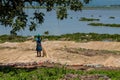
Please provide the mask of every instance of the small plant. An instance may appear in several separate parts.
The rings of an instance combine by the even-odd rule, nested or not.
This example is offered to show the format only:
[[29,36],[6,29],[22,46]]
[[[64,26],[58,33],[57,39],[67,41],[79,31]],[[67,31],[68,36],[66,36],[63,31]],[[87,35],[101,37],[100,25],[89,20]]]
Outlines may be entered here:
[[46,37],[47,36],[49,35],[49,31],[45,31],[44,33]]

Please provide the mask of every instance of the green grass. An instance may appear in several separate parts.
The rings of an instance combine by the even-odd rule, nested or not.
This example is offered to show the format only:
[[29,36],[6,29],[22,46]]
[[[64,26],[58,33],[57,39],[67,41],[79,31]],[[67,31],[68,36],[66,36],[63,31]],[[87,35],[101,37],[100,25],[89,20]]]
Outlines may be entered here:
[[53,68],[45,68],[29,69],[17,69],[9,67],[3,68],[4,67],[0,67],[0,80],[59,80],[63,78],[65,74],[74,74],[85,75],[96,74],[105,75],[112,79],[113,80],[119,80],[120,78],[120,70],[99,70],[85,71],[77,70],[65,69],[64,67],[62,68],[55,67]]
[[7,42],[22,42],[27,40],[27,37],[19,36],[6,35],[1,35],[0,38],[0,43]]
[[87,18],[83,17],[78,20],[80,21],[99,21],[99,19],[89,18]]
[[[75,33],[71,34],[66,34],[57,36],[53,35],[48,35],[46,36],[42,35],[43,40],[46,39],[51,40],[55,40],[70,41],[85,42],[92,41],[118,41],[119,43],[120,39],[120,35],[118,34],[110,34],[112,35],[108,34],[104,34],[90,33]],[[21,42],[26,41],[28,37],[20,36],[15,36],[5,35],[1,35],[0,38],[0,43],[7,42]]]
[[100,26],[113,27],[120,27],[120,24],[110,24],[98,23],[90,23],[87,25],[96,26]]
[[90,33],[74,33],[72,34],[66,34],[58,36],[53,36],[51,35],[47,36],[43,36],[43,39],[47,39],[46,38],[49,40],[58,40],[71,41],[85,42],[90,41],[120,41],[120,35],[118,34],[111,34],[113,35],[108,34],[104,34]]

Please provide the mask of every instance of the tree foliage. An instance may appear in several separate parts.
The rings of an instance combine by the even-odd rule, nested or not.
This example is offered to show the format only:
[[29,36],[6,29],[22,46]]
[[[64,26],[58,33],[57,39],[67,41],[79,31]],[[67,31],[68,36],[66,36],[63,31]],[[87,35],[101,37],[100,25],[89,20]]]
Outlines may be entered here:
[[[22,30],[23,28],[23,31],[28,24],[27,23],[28,19],[28,15],[24,10],[26,3],[29,3],[34,9],[36,5],[34,5],[32,4],[36,2],[40,6],[44,6],[45,8],[48,12],[54,10],[52,9],[56,9],[57,13],[57,18],[61,20],[64,20],[62,19],[67,18],[67,10],[69,9],[74,11],[78,11],[82,9],[83,3],[87,3],[91,0],[81,0],[83,1],[77,0],[0,0],[0,23],[3,25],[7,26],[12,27],[12,30],[9,32],[12,34],[16,34],[16,32]],[[31,31],[36,30],[36,25],[37,23],[42,24],[44,22],[44,18],[45,14],[42,12],[36,12],[35,10],[34,15],[34,17],[30,18],[31,20],[29,21],[31,21],[29,25],[29,30]]]

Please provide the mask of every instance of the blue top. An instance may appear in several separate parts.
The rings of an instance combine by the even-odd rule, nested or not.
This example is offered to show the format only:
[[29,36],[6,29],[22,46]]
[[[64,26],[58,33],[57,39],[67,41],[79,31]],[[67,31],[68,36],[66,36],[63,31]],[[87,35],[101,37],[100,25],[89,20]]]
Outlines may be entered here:
[[41,40],[42,39],[38,38],[36,40],[36,45],[37,43],[36,47],[36,51],[42,51]]

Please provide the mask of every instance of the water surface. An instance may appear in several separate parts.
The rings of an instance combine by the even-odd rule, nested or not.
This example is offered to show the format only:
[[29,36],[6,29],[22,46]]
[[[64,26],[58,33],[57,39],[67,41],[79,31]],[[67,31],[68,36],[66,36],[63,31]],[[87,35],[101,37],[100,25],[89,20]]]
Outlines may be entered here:
[[[105,33],[108,34],[120,34],[120,28],[112,27],[98,27],[87,25],[87,24],[91,22],[80,21],[78,20],[82,17],[91,18],[97,18],[101,20],[97,22],[106,23],[112,24],[113,23],[120,24],[120,18],[119,13],[120,15],[120,10],[83,10],[80,12],[68,11],[68,18],[64,20],[58,20],[56,17],[56,11],[48,12],[45,11],[47,10],[43,10],[41,11],[45,13],[45,20],[43,24],[41,25],[37,25],[37,30],[35,31],[30,32],[27,27],[25,30],[20,30],[22,31],[18,32],[18,35],[24,35],[24,36],[40,34],[44,34],[45,31],[49,31],[49,34],[52,35],[58,35],[70,33],[74,33],[78,32],[83,33],[93,33],[91,32],[103,34]],[[1,36],[3,34],[9,34],[9,33],[11,29],[10,27],[5,27],[2,25],[0,25],[0,32]],[[30,15],[28,16],[32,16],[34,11],[32,10],[34,9],[28,9],[24,11]],[[112,17],[110,16],[115,17],[115,19],[111,19],[108,17]],[[29,22],[28,23],[29,25]]]

